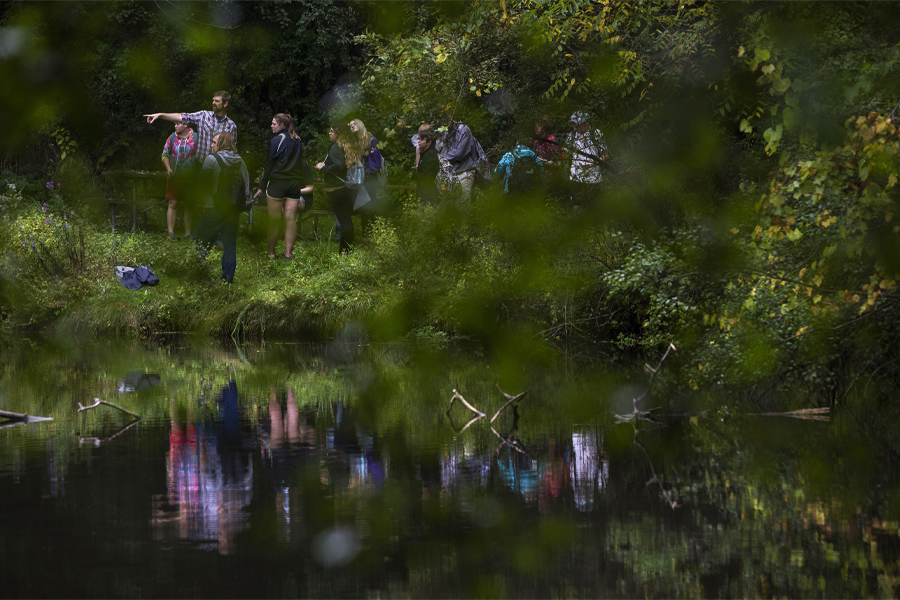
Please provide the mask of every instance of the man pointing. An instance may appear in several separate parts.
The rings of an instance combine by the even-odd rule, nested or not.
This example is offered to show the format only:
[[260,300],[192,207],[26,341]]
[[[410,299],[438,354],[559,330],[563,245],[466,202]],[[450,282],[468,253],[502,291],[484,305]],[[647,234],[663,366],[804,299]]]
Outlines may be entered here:
[[176,123],[181,123],[192,126],[198,134],[197,146],[198,160],[201,165],[206,157],[212,153],[212,140],[215,135],[222,132],[229,132],[236,143],[237,136],[235,123],[227,115],[227,109],[231,96],[227,91],[219,91],[214,93],[211,111],[200,111],[192,113],[156,113],[144,115],[148,123],[152,123],[158,119],[162,119]]

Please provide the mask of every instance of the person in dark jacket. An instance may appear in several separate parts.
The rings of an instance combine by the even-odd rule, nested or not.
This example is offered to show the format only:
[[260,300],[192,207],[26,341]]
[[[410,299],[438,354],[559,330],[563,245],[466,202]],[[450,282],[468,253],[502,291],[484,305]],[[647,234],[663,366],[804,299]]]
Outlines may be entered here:
[[440,199],[439,192],[437,188],[436,179],[439,169],[439,161],[435,144],[436,134],[428,129],[419,132],[417,141],[419,160],[416,170],[416,177],[417,195],[420,201],[426,205],[437,204]]
[[276,258],[275,250],[281,219],[285,218],[285,249],[284,258],[288,259],[292,258],[292,251],[296,238],[296,214],[308,209],[311,203],[313,187],[304,176],[302,142],[295,130],[291,116],[280,112],[273,117],[271,127],[274,137],[269,141],[267,162],[257,195],[265,194],[269,213],[268,241],[268,255],[271,260]]
[[328,133],[332,143],[325,160],[315,165],[322,174],[324,181],[323,187],[332,209],[340,225],[341,231],[339,246],[339,253],[345,253],[351,248],[355,240],[355,234],[352,218],[352,213],[358,189],[347,187],[347,172],[350,167],[362,168],[362,150],[359,146],[358,138],[345,123],[335,122]]
[[443,140],[442,156],[449,162],[460,184],[462,193],[457,202],[461,205],[467,205],[471,199],[473,187],[476,179],[491,180],[490,165],[480,144],[474,136],[468,126],[462,123],[453,122],[449,125]]
[[213,137],[212,147],[213,153],[207,156],[201,168],[201,180],[206,184],[206,204],[212,206],[204,214],[197,226],[194,236],[199,255],[205,259],[209,249],[218,239],[223,245],[222,268],[222,279],[229,283],[233,282],[236,266],[236,248],[239,217],[239,209],[229,204],[228,199],[219,193],[219,187],[230,184],[221,177],[223,171],[219,164],[220,159],[226,168],[238,166],[243,180],[245,197],[249,197],[250,192],[249,177],[246,166],[236,150],[232,135],[228,132],[220,132]]

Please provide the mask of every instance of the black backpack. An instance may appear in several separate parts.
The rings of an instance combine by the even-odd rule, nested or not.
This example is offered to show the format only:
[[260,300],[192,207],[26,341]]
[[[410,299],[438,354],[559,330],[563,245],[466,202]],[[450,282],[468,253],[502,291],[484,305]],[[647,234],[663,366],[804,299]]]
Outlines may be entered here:
[[214,206],[219,210],[230,212],[241,212],[247,207],[247,201],[243,177],[241,173],[241,162],[228,166],[218,154],[212,154],[220,168],[215,196],[213,200]]
[[541,187],[541,170],[535,156],[527,156],[516,157],[508,175],[508,182],[507,187],[510,194],[533,192]]

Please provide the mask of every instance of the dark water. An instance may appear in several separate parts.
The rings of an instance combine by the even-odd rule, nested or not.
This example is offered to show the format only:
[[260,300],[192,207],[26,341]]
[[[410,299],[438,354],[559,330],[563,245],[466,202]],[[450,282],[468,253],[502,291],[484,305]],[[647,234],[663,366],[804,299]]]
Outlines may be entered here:
[[[647,381],[640,371],[574,367],[559,359],[516,370],[500,359],[475,353],[413,354],[402,348],[311,348],[291,346],[223,350],[92,345],[66,348],[19,346],[1,353],[0,409],[54,417],[54,421],[0,429],[0,585],[3,597],[397,597],[722,597],[727,596],[896,597],[900,583],[900,511],[894,419],[885,400],[863,399],[820,420],[746,415],[720,398],[650,398],[647,406],[661,406],[660,423],[616,424],[612,415],[632,410],[628,401]],[[473,415],[458,403],[446,414],[453,388],[488,415],[464,428]],[[506,401],[496,384],[513,394],[529,388],[519,407],[488,421]],[[140,422],[107,405],[78,414],[95,396],[142,415]]]

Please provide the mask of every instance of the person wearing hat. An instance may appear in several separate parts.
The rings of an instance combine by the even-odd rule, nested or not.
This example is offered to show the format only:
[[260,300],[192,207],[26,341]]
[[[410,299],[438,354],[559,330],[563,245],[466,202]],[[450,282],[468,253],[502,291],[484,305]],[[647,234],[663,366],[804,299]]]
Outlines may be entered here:
[[571,156],[570,169],[570,194],[574,213],[580,212],[583,206],[592,202],[599,192],[598,185],[602,182],[601,162],[609,157],[602,133],[598,130],[590,130],[589,118],[586,113],[580,111],[574,113],[571,117],[573,131],[568,137],[566,145]]

